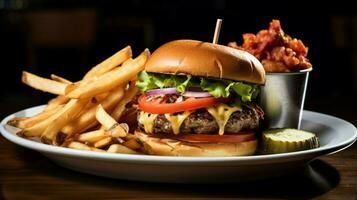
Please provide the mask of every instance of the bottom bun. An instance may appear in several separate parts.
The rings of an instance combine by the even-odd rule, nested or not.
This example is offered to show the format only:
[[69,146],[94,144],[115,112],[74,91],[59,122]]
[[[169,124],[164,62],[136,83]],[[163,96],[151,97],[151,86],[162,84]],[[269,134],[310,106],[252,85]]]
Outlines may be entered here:
[[152,137],[140,131],[135,131],[135,134],[138,138],[143,144],[144,149],[142,150],[146,153],[153,155],[170,156],[191,156],[212,157],[235,156],[240,156],[251,155],[255,153],[257,146],[257,140],[253,140],[245,142],[233,143],[196,143],[180,141],[172,139],[168,139],[162,138]]

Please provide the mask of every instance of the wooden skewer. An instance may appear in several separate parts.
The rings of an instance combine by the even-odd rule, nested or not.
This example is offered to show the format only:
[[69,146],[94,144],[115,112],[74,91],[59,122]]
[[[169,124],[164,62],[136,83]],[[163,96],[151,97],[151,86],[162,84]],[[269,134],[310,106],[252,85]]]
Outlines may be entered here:
[[220,32],[222,21],[222,19],[217,19],[215,30],[213,39],[212,43],[215,44],[219,43],[218,42]]

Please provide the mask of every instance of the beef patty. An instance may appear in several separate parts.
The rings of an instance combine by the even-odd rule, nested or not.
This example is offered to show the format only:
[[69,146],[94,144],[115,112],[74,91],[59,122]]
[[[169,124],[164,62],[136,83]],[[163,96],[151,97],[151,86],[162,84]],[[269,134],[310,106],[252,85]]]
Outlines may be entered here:
[[[182,124],[180,128],[180,133],[197,134],[217,134],[219,130],[218,124],[213,116],[205,109],[198,109],[187,117]],[[242,106],[242,110],[234,112],[230,117],[225,126],[225,132],[236,133],[243,129],[254,129],[258,127],[260,118],[263,116],[261,109],[257,106]],[[159,114],[154,121],[153,132],[156,133],[169,134],[173,133],[171,122],[169,122],[163,114]],[[139,129],[144,130],[143,124],[139,123]]]

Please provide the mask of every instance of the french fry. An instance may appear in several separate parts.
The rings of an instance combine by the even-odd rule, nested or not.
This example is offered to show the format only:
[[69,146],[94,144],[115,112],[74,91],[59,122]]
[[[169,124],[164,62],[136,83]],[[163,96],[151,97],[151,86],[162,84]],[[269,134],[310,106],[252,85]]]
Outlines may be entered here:
[[113,144],[108,148],[107,152],[112,153],[116,153],[131,154],[141,154],[123,145],[117,144]]
[[83,80],[70,84],[66,87],[66,93],[68,93],[81,86],[81,85],[85,85],[89,83],[98,79],[98,77],[108,72],[116,67],[117,67],[123,63],[127,62],[128,60],[132,60],[132,54],[131,47],[127,46],[110,57],[97,65],[87,72],[83,79]]
[[98,95],[95,97],[91,98],[89,102],[83,110],[81,114],[94,106],[97,106],[99,102],[103,101],[107,96],[110,93],[108,92],[106,93],[105,93]]
[[29,86],[33,87],[33,88],[54,94],[60,95],[64,95],[68,84],[63,83],[48,79],[40,77],[25,71],[23,71],[22,76],[22,82]]
[[111,115],[116,121],[120,121],[119,120],[122,115],[122,114],[125,109],[126,104],[127,104],[134,98],[138,91],[137,87],[135,86],[135,82],[131,82],[129,87],[125,93],[124,96],[114,109],[111,114]]
[[135,139],[130,139],[123,143],[123,145],[131,149],[135,150],[141,148],[142,145]]
[[120,144],[125,142],[125,140],[124,140],[120,137],[114,138],[116,137],[112,137],[113,141],[113,143],[117,143],[115,144],[119,143]]
[[56,137],[58,132],[67,124],[75,119],[88,102],[88,99],[72,99],[64,106],[58,114],[58,115],[49,125],[42,134],[41,136],[41,140],[45,143],[51,143],[55,145],[58,145],[57,137]]
[[[122,118],[123,113],[127,114],[126,111],[126,105],[135,97],[138,92],[138,90],[136,86],[135,85],[135,81],[131,80],[130,84],[125,93],[123,98],[122,99],[117,105],[112,112],[111,115],[115,120],[116,121],[120,122],[121,116]],[[129,122],[130,125],[134,125],[129,121],[123,121],[128,128],[128,122]],[[129,118],[131,115],[130,114],[129,112]],[[129,130],[128,130],[125,132],[129,132]],[[122,122],[121,124],[123,124]],[[115,137],[114,135],[113,137]]]
[[85,85],[91,82],[96,80],[100,76],[108,72],[114,68],[125,62],[127,62],[127,60],[132,60],[132,54],[131,47],[127,46],[99,64],[94,67],[89,71],[86,74],[83,79],[83,80],[76,82],[77,83],[68,84],[66,88],[66,93],[68,93],[73,90],[76,89],[82,85]]
[[72,84],[72,82],[64,78],[54,74],[51,74],[51,79],[55,81],[67,84]]
[[32,117],[16,117],[12,119],[11,119],[7,122],[7,126],[8,125],[19,128],[23,129],[19,126],[20,123],[24,123],[22,122],[24,121],[31,118]]
[[[94,67],[86,73],[82,80],[76,82],[72,82],[58,75],[51,74],[51,79],[45,78],[23,71],[22,78],[22,82],[36,89],[58,95],[58,96],[49,101],[43,112],[31,117],[22,118],[16,117],[7,123],[22,129],[18,134],[27,137],[40,137],[41,141],[45,143],[76,149],[103,152],[138,154],[135,150],[141,147],[137,139],[129,134],[129,127],[127,123],[118,123],[124,112],[134,116],[135,114],[135,107],[130,112],[126,109],[126,105],[134,98],[138,91],[135,85],[136,76],[138,72],[144,69],[144,66],[150,54],[149,50],[145,49],[139,56],[134,59],[132,57],[131,47],[127,46]],[[102,150],[108,146],[109,150]]]
[[35,125],[36,124],[48,118],[52,115],[59,111],[63,106],[62,105],[53,109],[46,111],[43,112],[31,117],[22,119],[14,118],[13,120],[9,121],[10,125],[14,126],[18,128],[25,129]]
[[[64,127],[62,128],[61,132],[66,133],[68,138],[69,137],[73,135],[73,134],[80,133],[87,130],[92,127],[93,127],[97,124],[95,116],[97,107],[95,106],[99,104],[98,102],[97,104],[84,112],[76,119]],[[101,102],[100,103],[103,107],[104,109],[109,110],[110,110],[120,101],[124,94],[124,86],[119,86],[119,87],[111,91],[110,92],[106,98]]]
[[42,134],[51,123],[61,115],[65,112],[69,110],[76,105],[77,100],[73,99],[75,100],[69,102],[62,108],[57,112],[46,119],[28,128],[22,129],[18,134],[18,135],[22,135],[28,137],[36,137],[37,135],[39,138]]
[[70,148],[80,150],[94,151],[99,152],[105,152],[105,150],[100,149],[93,147],[91,147],[85,144],[79,142],[73,141],[71,143],[70,141],[67,147]]
[[118,124],[117,122],[117,124],[107,131],[107,133],[111,136],[115,138],[121,137],[125,137],[128,134],[129,128],[126,123]]
[[128,124],[124,123],[121,123],[119,124],[125,132],[129,132],[129,128]]
[[26,137],[40,137],[42,133],[45,129],[51,122],[53,120],[54,120],[56,115],[52,115],[52,116],[45,120],[40,122],[40,123],[35,124],[35,125],[28,128],[22,129],[21,131],[17,132],[17,136],[18,135]]
[[100,104],[97,107],[96,115],[96,119],[100,122],[99,123],[103,125],[104,129],[108,131],[109,135],[113,136],[114,137],[124,137],[127,135],[128,131],[128,127],[120,124],[109,115],[103,108]]
[[103,95],[94,97],[92,99],[91,97],[89,102],[86,106],[82,111],[81,114],[85,113],[86,112],[93,107],[98,105],[98,103],[102,102],[106,97],[107,96],[104,96],[109,94],[107,93],[104,95],[104,92]]
[[132,57],[132,53],[131,48],[130,46],[127,46],[99,64],[94,67],[85,75],[83,79],[89,79],[97,76],[97,77],[109,71],[118,66],[124,62]]
[[131,58],[130,58],[128,59],[124,62],[123,61],[122,65],[127,65],[129,61],[130,62],[134,60]]
[[99,102],[103,100],[108,96],[109,92],[104,92],[106,93],[97,94],[99,95],[95,96],[95,100],[97,100]]
[[91,149],[88,145],[78,142],[73,141],[69,143],[67,147],[74,149],[83,150],[88,150],[90,151]]
[[97,148],[100,148],[108,145],[112,143],[112,138],[110,137],[106,137],[102,139],[96,142],[95,142],[93,146]]
[[91,151],[100,152],[107,152],[105,150],[93,147],[89,147],[91,148]]
[[139,72],[144,69],[144,66],[150,54],[147,49],[142,53],[135,59],[133,61],[129,62],[122,66],[104,74],[98,77],[98,79],[88,83],[89,84],[82,84],[78,87],[66,94],[67,97],[72,98],[87,98],[95,96],[98,94],[108,91],[114,88],[127,82]]
[[139,138],[135,135],[133,134],[129,134],[125,137],[125,141],[126,140],[138,139]]
[[53,109],[59,106],[60,105],[66,104],[70,99],[65,96],[61,95],[60,95],[55,98],[51,99],[48,103],[44,111],[48,111]]
[[116,121],[106,112],[101,104],[100,103],[97,107],[96,114],[96,118],[99,122],[99,123],[103,125],[106,130],[113,128],[118,125],[117,121]]
[[123,123],[127,124],[130,128],[128,132],[134,132],[134,131],[137,127],[138,126],[137,121],[138,111],[138,107],[137,109],[135,105],[125,108],[125,109],[123,113],[118,121],[119,123]]
[[[68,84],[66,88],[66,94],[67,94],[76,89],[97,80],[99,76],[111,71],[111,70],[116,67],[113,64],[109,65],[102,65],[98,66],[101,68],[96,68],[96,70],[93,69],[92,74],[88,75],[89,71],[83,79],[83,80],[76,82],[77,83]],[[130,58],[123,62],[123,64],[133,60],[134,59]],[[130,46],[128,46],[130,52],[126,52],[131,54],[131,51]],[[127,47],[124,51],[128,51]]]
[[107,137],[105,130],[96,130],[94,131],[93,131],[85,133],[80,134],[77,138],[77,140],[81,142],[85,142],[94,143],[104,138],[105,137]]

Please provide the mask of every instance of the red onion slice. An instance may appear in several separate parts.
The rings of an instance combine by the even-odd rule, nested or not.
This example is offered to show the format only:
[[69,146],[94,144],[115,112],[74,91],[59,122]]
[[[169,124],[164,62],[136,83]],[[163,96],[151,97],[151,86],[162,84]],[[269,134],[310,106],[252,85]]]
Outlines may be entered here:
[[156,95],[171,94],[181,94],[175,89],[177,88],[165,88],[161,89],[156,89],[150,90],[146,92],[145,91],[145,95],[150,96]]
[[210,93],[206,92],[197,92],[187,91],[183,93],[182,96],[189,97],[203,98],[204,97],[212,97],[212,95]]

